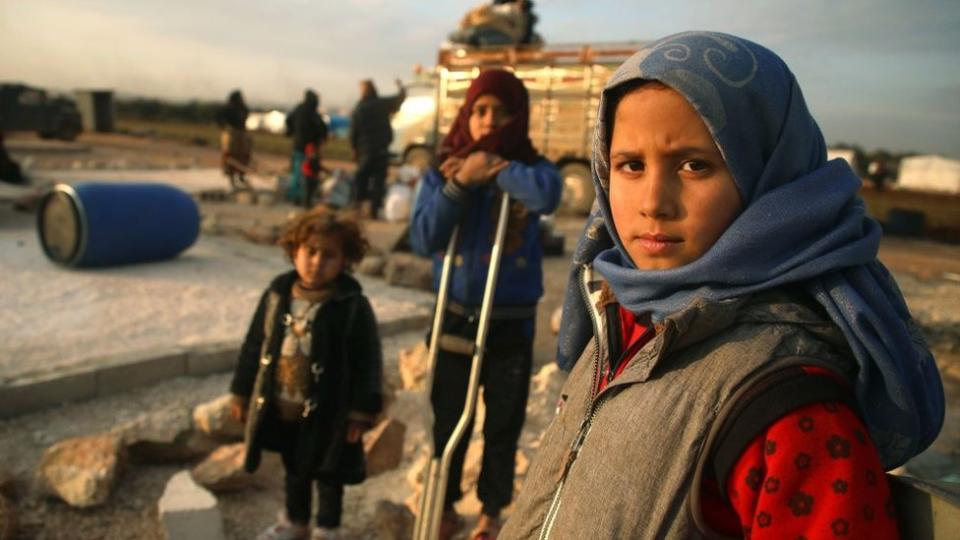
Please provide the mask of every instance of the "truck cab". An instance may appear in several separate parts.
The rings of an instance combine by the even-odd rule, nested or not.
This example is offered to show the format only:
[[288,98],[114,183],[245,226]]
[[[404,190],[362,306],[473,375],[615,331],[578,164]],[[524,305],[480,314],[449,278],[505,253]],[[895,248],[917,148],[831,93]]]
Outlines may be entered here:
[[69,141],[75,139],[82,130],[81,115],[72,101],[65,98],[50,98],[44,90],[21,84],[1,83],[0,88],[0,131],[33,131],[43,138],[56,138]]

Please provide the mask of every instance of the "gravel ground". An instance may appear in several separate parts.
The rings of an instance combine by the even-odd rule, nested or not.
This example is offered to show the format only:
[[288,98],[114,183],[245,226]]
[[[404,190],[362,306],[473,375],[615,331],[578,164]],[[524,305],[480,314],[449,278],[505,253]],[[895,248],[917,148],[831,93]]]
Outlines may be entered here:
[[[230,375],[223,374],[202,378],[179,378],[156,386],[0,422],[0,469],[14,472],[20,484],[19,514],[22,526],[19,538],[42,539],[69,538],[159,539],[156,505],[167,479],[183,467],[177,466],[137,466],[125,472],[106,507],[89,510],[75,510],[56,500],[37,497],[28,485],[32,469],[45,447],[63,438],[101,432],[138,415],[174,404],[198,404],[224,393]],[[960,246],[910,239],[888,238],[882,244],[880,258],[894,272],[911,309],[929,339],[944,378],[948,407],[944,430],[932,448],[907,465],[910,472],[920,477],[958,481],[960,473],[960,310]],[[346,526],[352,538],[368,538],[371,533],[364,526],[372,502],[382,497],[401,502],[410,495],[404,475],[417,451],[422,450],[423,430],[416,412],[423,398],[401,392],[394,407],[398,416],[409,421],[405,461],[398,470],[381,475],[347,491]],[[568,259],[582,225],[579,219],[557,218],[557,230],[566,236],[566,257],[544,259],[545,291],[538,315],[538,331],[535,346],[535,363],[538,368],[553,361],[555,338],[548,330],[550,314],[561,304],[568,268]],[[280,467],[268,461],[265,466],[275,468],[277,484],[258,490],[219,497],[229,538],[249,538],[272,521],[282,504]],[[215,163],[215,151],[197,148],[186,150],[112,137],[104,141],[85,139],[98,156],[147,156],[151,166],[158,160],[185,159],[184,166],[210,166]],[[283,219],[289,210],[229,207],[238,223],[271,224]],[[523,441],[529,442],[544,425],[545,412],[553,401],[543,393],[531,395],[531,412]],[[387,361],[395,360],[397,351],[418,341],[421,335],[413,332],[385,340]],[[36,169],[63,168],[63,163],[72,163],[75,157],[37,154],[32,164]],[[375,242],[388,246],[387,238],[396,238],[397,226],[375,226],[370,229]],[[203,205],[204,214],[217,208],[213,205]],[[0,211],[0,229],[6,224]],[[103,149],[111,145],[122,150]]]
[[[38,496],[30,484],[34,467],[45,449],[59,440],[103,432],[140,416],[176,405],[193,406],[210,400],[226,393],[231,374],[220,374],[201,378],[181,377],[148,388],[138,389],[106,398],[56,408],[0,422],[0,454],[3,458],[2,468],[14,474],[20,495],[17,510],[20,523],[19,538],[49,540],[66,538],[67,530],[71,539],[150,540],[162,538],[156,504],[169,477],[190,465],[132,465],[123,472],[109,500],[104,506],[92,509],[75,509],[56,499]],[[276,459],[266,459],[264,465],[275,480],[259,489],[218,496],[228,539],[248,539],[273,522],[283,504],[282,485],[282,469]],[[399,469],[380,475],[357,487],[348,487],[345,503],[345,527],[349,538],[368,538],[371,533],[366,527],[374,503],[382,498],[402,503],[410,494],[404,475],[409,459]],[[422,339],[421,333],[408,333],[384,339],[384,352],[389,376],[398,377],[396,362],[400,350],[412,346]],[[415,419],[403,418],[401,408],[397,407],[402,419],[410,422],[407,440],[422,440],[422,428]],[[401,403],[414,398],[402,391],[398,398]]]

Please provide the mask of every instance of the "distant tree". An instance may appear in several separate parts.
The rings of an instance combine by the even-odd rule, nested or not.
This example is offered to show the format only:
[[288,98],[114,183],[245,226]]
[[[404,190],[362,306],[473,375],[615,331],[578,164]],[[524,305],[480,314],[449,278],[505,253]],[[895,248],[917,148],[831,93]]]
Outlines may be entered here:
[[204,102],[193,100],[185,103],[171,102],[148,98],[128,98],[126,99],[118,99],[116,103],[118,116],[136,119],[168,121],[177,121],[203,123],[213,122],[217,109],[223,105],[218,102]]

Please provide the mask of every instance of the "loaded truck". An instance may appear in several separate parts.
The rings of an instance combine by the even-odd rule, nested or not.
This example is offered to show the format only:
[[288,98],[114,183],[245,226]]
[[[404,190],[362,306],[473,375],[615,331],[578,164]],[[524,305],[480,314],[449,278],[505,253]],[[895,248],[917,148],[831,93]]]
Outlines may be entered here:
[[43,138],[56,138],[69,141],[74,140],[83,129],[81,116],[74,102],[65,98],[50,98],[44,90],[22,84],[0,83],[0,131],[33,131]]
[[594,130],[600,95],[608,79],[619,65],[644,44],[640,42],[470,48],[453,45],[440,49],[435,69],[415,73],[415,80],[407,88],[407,99],[392,121],[395,135],[391,150],[394,160],[424,168],[431,162],[437,145],[449,131],[472,80],[484,69],[501,68],[513,71],[525,84],[530,96],[530,136],[536,149],[557,164],[564,183],[560,210],[565,213],[588,214],[594,198],[590,166]]

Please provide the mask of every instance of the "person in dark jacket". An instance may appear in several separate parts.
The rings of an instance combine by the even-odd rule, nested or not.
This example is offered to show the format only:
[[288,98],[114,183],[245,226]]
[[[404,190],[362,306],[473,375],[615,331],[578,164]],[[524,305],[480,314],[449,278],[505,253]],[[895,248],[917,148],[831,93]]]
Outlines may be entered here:
[[335,538],[341,521],[343,485],[362,482],[366,473],[361,437],[373,424],[382,407],[382,354],[376,319],[359,283],[347,273],[362,258],[368,247],[356,221],[320,208],[295,218],[278,241],[295,266],[295,270],[277,276],[263,294],[244,341],[231,385],[233,417],[245,422],[245,469],[252,473],[259,465],[262,449],[280,453],[285,470],[286,509],[280,520],[257,537],[265,540],[310,538],[311,490],[315,485],[318,497],[318,510],[313,538]]
[[[506,70],[488,70],[475,79],[437,158],[440,165],[428,170],[422,181],[411,227],[411,246],[421,255],[434,255],[435,286],[439,286],[442,257],[455,227],[460,231],[434,380],[432,402],[435,417],[434,434],[436,454],[440,456],[463,410],[472,354],[455,343],[473,345],[478,325],[478,310],[484,292],[497,216],[504,193],[511,198],[510,216],[507,223],[485,354],[480,377],[486,406],[483,458],[476,492],[484,507],[472,539],[480,535],[495,538],[501,509],[509,505],[512,495],[516,448],[524,420],[531,370],[536,306],[543,293],[539,215],[552,213],[560,202],[561,180],[555,165],[538,154],[528,137],[529,97],[522,82]],[[453,454],[439,538],[449,538],[462,527],[462,520],[452,507],[461,496],[460,481],[468,440],[464,437]]]
[[226,105],[218,110],[215,117],[216,122],[221,130],[221,153],[222,170],[229,180],[232,189],[250,189],[250,185],[245,177],[245,172],[250,165],[252,152],[252,140],[246,129],[246,122],[249,112],[240,90],[234,90],[229,95]]
[[380,97],[373,81],[368,79],[360,83],[361,98],[351,115],[350,140],[357,166],[355,177],[356,189],[356,199],[364,216],[375,218],[383,202],[389,157],[388,147],[394,138],[390,121],[391,115],[397,112],[405,99],[406,93],[400,79],[396,80],[398,91],[397,95]]
[[322,146],[328,137],[328,127],[319,112],[320,98],[312,89],[306,89],[304,95],[304,99],[286,117],[286,134],[293,137],[293,151],[291,159],[291,181],[288,191],[288,198],[299,201],[308,209],[311,205],[318,186]]
[[26,182],[19,165],[10,157],[5,148],[3,140],[3,134],[0,130],[0,181],[3,181],[15,184],[21,184]]

